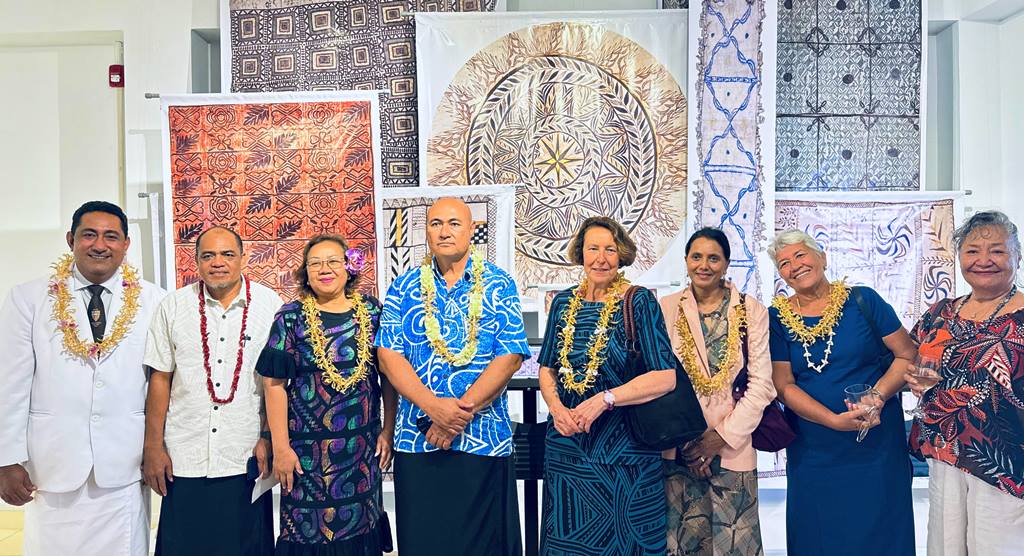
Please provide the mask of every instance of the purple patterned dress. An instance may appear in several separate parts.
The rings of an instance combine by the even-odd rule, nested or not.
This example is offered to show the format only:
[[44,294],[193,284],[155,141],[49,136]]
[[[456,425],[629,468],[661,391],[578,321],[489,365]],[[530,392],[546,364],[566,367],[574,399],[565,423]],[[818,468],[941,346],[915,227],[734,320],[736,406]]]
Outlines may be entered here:
[[[375,452],[377,438],[381,430],[379,379],[375,354],[371,358],[368,378],[343,395],[325,384],[315,364],[300,301],[285,304],[278,312],[267,343],[257,363],[257,371],[263,376],[287,379],[289,437],[303,470],[290,493],[281,497],[280,534],[275,554],[378,556],[381,552],[376,526],[382,512],[380,505],[381,474]],[[321,313],[329,354],[343,376],[352,372],[356,361],[356,327],[353,310],[343,313]],[[381,306],[375,298],[364,296],[370,312],[373,330],[375,335]]]

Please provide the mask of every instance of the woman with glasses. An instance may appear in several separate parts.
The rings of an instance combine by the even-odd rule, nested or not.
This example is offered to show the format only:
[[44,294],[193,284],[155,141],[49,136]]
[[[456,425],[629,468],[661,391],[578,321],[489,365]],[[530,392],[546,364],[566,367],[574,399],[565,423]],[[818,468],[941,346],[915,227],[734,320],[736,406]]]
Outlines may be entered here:
[[[267,417],[273,444],[273,472],[282,485],[280,534],[275,554],[288,555],[376,556],[383,553],[378,530],[384,518],[380,494],[382,472],[390,466],[396,405],[395,392],[379,372],[373,343],[381,307],[378,299],[358,293],[355,289],[364,260],[361,252],[349,248],[341,236],[323,235],[312,238],[304,249],[302,266],[295,271],[299,299],[283,306],[278,312],[267,343],[257,363],[257,371],[264,377]],[[382,420],[379,407],[382,394],[384,407]]]

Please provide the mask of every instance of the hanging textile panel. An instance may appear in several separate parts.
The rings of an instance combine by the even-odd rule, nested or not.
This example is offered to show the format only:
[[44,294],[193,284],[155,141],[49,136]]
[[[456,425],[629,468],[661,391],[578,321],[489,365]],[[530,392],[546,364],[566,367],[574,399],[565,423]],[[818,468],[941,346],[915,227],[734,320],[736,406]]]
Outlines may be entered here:
[[919,191],[922,187],[922,55],[927,40],[922,30],[922,0],[841,0],[834,2],[779,0],[777,95],[777,190],[782,191]]
[[[846,278],[850,285],[864,285],[872,287],[892,306],[908,331],[924,311],[937,301],[955,295],[956,271],[952,236],[954,229],[954,199],[920,194],[904,199],[876,200],[848,201],[821,197],[801,200],[780,196],[776,200],[776,231],[795,228],[812,236],[827,254],[827,274],[831,280]],[[788,290],[782,280],[777,278],[777,294]]]
[[504,8],[504,0],[221,0],[224,91],[243,92],[325,90],[384,90],[380,105],[382,138],[381,155],[384,186],[418,185],[419,180],[416,88],[415,30],[411,14],[420,11],[489,11]]
[[766,237],[771,228],[773,191],[770,177],[774,169],[773,97],[770,93],[774,87],[775,14],[773,5],[762,0],[732,0],[724,1],[705,0],[691,9],[700,10],[690,21],[696,55],[692,61],[691,98],[694,104],[690,114],[691,143],[690,164],[696,175],[690,190],[691,226],[693,230],[706,226],[720,228],[729,238],[732,254],[728,276],[742,292],[764,298],[772,289],[772,267],[765,254]]
[[418,14],[416,23],[420,90],[421,148],[426,166],[425,181],[431,185],[464,185],[486,183],[522,183],[516,194],[515,268],[520,287],[578,281],[579,271],[567,258],[568,243],[585,218],[596,215],[612,216],[627,228],[640,249],[629,276],[650,283],[679,279],[684,257],[678,236],[684,231],[686,178],[686,12],[650,11],[601,14],[548,13],[464,14]]
[[168,256],[168,283],[180,287],[198,279],[194,245],[199,234],[212,226],[224,226],[237,232],[242,238],[247,259],[245,273],[254,280],[274,289],[286,299],[294,299],[296,284],[291,274],[302,262],[302,251],[308,239],[319,234],[341,234],[353,248],[363,249],[368,258],[360,289],[375,294],[379,202],[375,196],[376,128],[376,95],[356,93],[255,94],[251,95],[198,95],[162,97],[165,131],[165,238]]
[[470,243],[489,261],[506,270],[511,270],[512,259],[513,229],[512,221],[515,186],[481,186],[462,188],[390,188],[382,191],[383,216],[383,232],[381,249],[382,273],[381,288],[383,292],[399,276],[409,270],[419,267],[429,252],[426,237],[427,211],[436,200],[443,197],[456,197],[465,202],[471,210],[473,231]]

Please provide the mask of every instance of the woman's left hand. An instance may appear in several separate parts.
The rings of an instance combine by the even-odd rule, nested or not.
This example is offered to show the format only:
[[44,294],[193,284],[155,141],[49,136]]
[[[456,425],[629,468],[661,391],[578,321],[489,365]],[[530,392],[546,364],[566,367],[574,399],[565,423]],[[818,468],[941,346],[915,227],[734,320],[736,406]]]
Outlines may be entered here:
[[387,471],[391,468],[393,456],[393,432],[384,431],[379,434],[377,440],[375,454],[379,459],[379,466],[382,471]]
[[581,403],[571,410],[573,417],[577,423],[585,432],[589,433],[592,425],[596,420],[607,408],[603,398],[603,392],[594,395]]
[[683,449],[683,456],[687,463],[692,468],[698,465],[703,466],[709,465],[713,457],[719,454],[722,449],[726,444],[724,440],[717,431],[713,429],[709,429],[698,439],[692,442]]

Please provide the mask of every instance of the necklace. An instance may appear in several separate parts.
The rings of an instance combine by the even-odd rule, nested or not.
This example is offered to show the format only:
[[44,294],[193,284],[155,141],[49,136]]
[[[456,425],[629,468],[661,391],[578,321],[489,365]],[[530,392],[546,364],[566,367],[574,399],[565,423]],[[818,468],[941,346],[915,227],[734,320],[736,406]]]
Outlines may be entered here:
[[569,353],[574,345],[576,318],[582,304],[583,297],[589,286],[588,281],[585,277],[577,287],[567,307],[562,316],[561,347],[559,355],[561,382],[567,390],[580,394],[591,388],[596,381],[598,374],[597,370],[604,361],[604,352],[608,342],[611,317],[616,311],[629,284],[621,272],[613,280],[606,294],[596,327],[587,344],[588,361],[580,380],[569,361]]
[[[818,323],[813,327],[808,327],[800,314],[795,311],[786,296],[777,296],[773,301],[772,306],[778,310],[780,321],[802,345],[804,358],[809,368],[820,374],[828,364],[834,342],[835,329],[843,314],[843,307],[849,296],[849,290],[844,281],[830,283],[829,300]],[[827,339],[823,360],[817,364],[812,363],[809,347],[819,339]]]
[[201,339],[204,367],[206,374],[208,392],[212,401],[218,404],[228,404],[232,402],[237,391],[243,359],[248,312],[251,300],[250,283],[249,279],[243,279],[245,283],[245,305],[243,309],[241,326],[240,330],[236,363],[228,398],[219,398],[215,392],[210,363],[210,352],[208,342],[207,319],[205,311],[206,304],[205,297],[205,284],[202,280],[198,282],[198,291]]
[[[984,330],[989,328],[1002,310],[1011,300],[1017,291],[1017,286],[1013,285],[995,309],[979,328],[979,330]],[[959,315],[963,307],[970,298],[973,292],[967,294],[959,304],[956,314]]]
[[436,287],[434,279],[431,256],[425,257],[420,269],[420,282],[424,314],[424,323],[426,335],[434,352],[441,355],[451,366],[465,366],[475,357],[478,347],[479,322],[482,315],[484,286],[483,279],[484,261],[475,248],[470,251],[473,284],[470,291],[468,313],[465,323],[466,339],[462,349],[459,353],[453,353],[442,335],[436,307]]
[[696,341],[691,332],[683,308],[683,300],[680,299],[677,318],[675,324],[675,329],[680,339],[680,346],[678,354],[683,363],[684,368],[698,394],[709,397],[730,386],[731,382],[731,375],[729,371],[737,359],[741,337],[741,328],[747,323],[747,316],[745,306],[741,304],[736,305],[731,311],[728,324],[728,331],[724,348],[719,358],[719,364],[713,369],[709,368],[709,374],[703,374],[697,352]]
[[57,324],[62,336],[64,350],[73,356],[88,360],[98,360],[102,355],[112,352],[121,341],[126,337],[138,311],[141,287],[137,272],[133,267],[125,263],[121,265],[123,294],[123,303],[115,319],[109,334],[99,342],[85,342],[79,337],[77,324],[72,309],[72,297],[66,283],[72,275],[73,255],[64,255],[53,265],[54,271],[48,285],[48,293],[54,300],[51,317]]
[[356,338],[357,348],[356,366],[348,377],[342,375],[327,354],[328,341],[324,332],[319,310],[314,297],[309,294],[302,298],[302,312],[309,331],[307,340],[313,350],[316,365],[321,370],[323,382],[343,394],[367,376],[370,357],[371,331],[370,314],[362,295],[356,292],[351,297],[357,329]]

